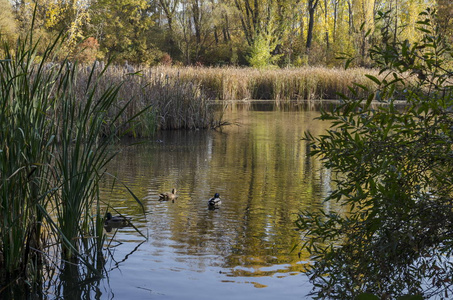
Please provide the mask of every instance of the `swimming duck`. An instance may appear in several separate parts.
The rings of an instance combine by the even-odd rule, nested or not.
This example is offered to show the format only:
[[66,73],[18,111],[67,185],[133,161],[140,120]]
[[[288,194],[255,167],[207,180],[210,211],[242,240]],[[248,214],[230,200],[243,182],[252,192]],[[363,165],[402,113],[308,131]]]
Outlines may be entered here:
[[109,212],[106,213],[106,218],[104,224],[105,227],[116,228],[121,228],[130,225],[130,218],[122,216],[111,216],[113,215]]
[[217,193],[215,193],[214,197],[210,198],[208,201],[208,207],[212,209],[217,208],[219,208],[221,204],[221,200],[219,194]]
[[171,200],[173,203],[178,197],[178,195],[176,195],[176,190],[174,187],[171,192],[172,193],[161,193],[159,196],[159,201],[167,201]]

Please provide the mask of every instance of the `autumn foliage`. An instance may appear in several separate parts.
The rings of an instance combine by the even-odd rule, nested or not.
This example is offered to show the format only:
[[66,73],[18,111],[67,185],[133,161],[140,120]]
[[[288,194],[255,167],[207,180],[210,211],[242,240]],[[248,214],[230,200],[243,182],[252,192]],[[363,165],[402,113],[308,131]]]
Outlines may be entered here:
[[[438,10],[436,22],[441,27],[444,38],[451,40],[453,29],[452,14],[453,2],[448,0],[275,0],[264,1],[244,0],[86,0],[76,1],[24,0],[14,2],[2,1],[6,9],[0,15],[0,24],[4,23],[7,35],[23,34],[29,30],[33,13],[36,33],[45,40],[52,40],[52,36],[61,32],[66,34],[67,52],[84,61],[96,59],[114,58],[116,63],[127,62],[134,65],[180,65],[273,67],[326,66],[339,66],[338,56],[347,55],[357,57],[352,63],[356,66],[369,67],[374,65],[367,53],[371,46],[382,44],[380,32],[387,29],[395,39],[406,40],[411,43],[421,37],[417,29],[418,13],[429,7]],[[389,12],[388,24],[376,19],[378,11]]]

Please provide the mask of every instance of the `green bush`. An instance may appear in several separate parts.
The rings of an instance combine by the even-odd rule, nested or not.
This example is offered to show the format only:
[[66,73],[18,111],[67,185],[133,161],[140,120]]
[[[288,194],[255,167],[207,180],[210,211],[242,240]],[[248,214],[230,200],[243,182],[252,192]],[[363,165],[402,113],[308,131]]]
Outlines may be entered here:
[[[421,14],[425,20],[417,23],[424,36],[418,43],[410,44],[406,41],[398,41],[383,32],[384,46],[371,48],[371,57],[380,68],[383,78],[367,76],[375,85],[374,91],[363,86],[357,88],[368,91],[369,98],[354,100],[345,97],[342,105],[330,112],[325,111],[320,118],[332,123],[331,127],[324,135],[314,137],[307,133],[306,137],[310,144],[312,155],[321,158],[325,166],[333,171],[335,186],[324,202],[336,202],[342,209],[338,211],[302,212],[296,223],[305,233],[303,246],[310,251],[314,262],[307,274],[314,286],[313,294],[315,298],[354,299],[360,295],[373,294],[382,299],[395,299],[409,295],[417,299],[434,296],[449,297],[451,292],[453,266],[450,259],[453,247],[453,73],[444,68],[446,59],[451,59],[453,52],[443,41],[442,37],[432,24],[433,14],[428,11]],[[402,86],[407,103],[402,109],[397,108],[395,101],[396,86]],[[382,105],[376,109],[370,104],[374,98],[380,99]],[[379,14],[383,18],[387,18],[387,14]]]
[[272,49],[269,41],[270,37],[266,37],[262,35],[258,35],[253,42],[252,46],[250,48],[248,57],[248,61],[249,65],[253,67],[258,68],[268,67],[275,64],[279,57],[271,54]]

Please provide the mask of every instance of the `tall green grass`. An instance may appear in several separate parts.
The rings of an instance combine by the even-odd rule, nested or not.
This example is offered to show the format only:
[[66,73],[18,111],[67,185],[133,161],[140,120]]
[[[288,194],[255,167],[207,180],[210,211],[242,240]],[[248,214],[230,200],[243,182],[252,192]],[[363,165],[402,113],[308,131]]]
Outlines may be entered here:
[[3,280],[11,280],[17,277],[26,276],[31,266],[40,264],[39,255],[44,246],[41,241],[42,229],[45,215],[39,207],[47,207],[49,196],[53,193],[50,182],[46,180],[51,174],[48,162],[52,161],[52,137],[51,132],[55,131],[55,125],[46,115],[54,103],[50,96],[52,89],[47,83],[54,81],[53,74],[44,75],[44,72],[35,72],[43,66],[33,66],[34,55],[33,48],[29,46],[27,40],[19,43],[16,49],[10,49],[8,44],[3,44],[4,59],[0,61],[0,96],[1,106],[0,123],[1,129],[0,170],[1,182],[0,186],[1,200],[0,234],[1,274]]
[[83,83],[78,81],[80,72],[77,64],[65,61],[58,64],[50,64],[63,39],[59,37],[38,57],[36,51],[38,44],[29,36],[18,41],[13,49],[7,42],[2,42],[0,66],[0,276],[0,292],[13,283],[21,282],[28,287],[38,287],[46,277],[49,264],[62,269],[68,262],[85,265],[87,271],[86,276],[101,276],[104,262],[102,250],[104,243],[103,218],[99,198],[99,181],[104,174],[106,165],[114,155],[109,147],[122,134],[121,130],[128,128],[133,117],[123,117],[131,101],[119,103],[117,99],[121,84],[112,83],[100,85],[105,69],[96,75],[92,71]]

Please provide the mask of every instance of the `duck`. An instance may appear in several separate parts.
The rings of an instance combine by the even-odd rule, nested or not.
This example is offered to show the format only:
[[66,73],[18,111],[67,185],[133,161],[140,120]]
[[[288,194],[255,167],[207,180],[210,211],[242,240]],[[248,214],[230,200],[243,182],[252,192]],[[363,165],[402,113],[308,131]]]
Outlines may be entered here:
[[174,187],[171,192],[172,193],[165,192],[167,193],[161,193],[159,196],[159,201],[167,201],[171,200],[173,203],[178,197],[177,193],[176,195],[176,190]]
[[109,211],[108,213],[107,211],[106,216],[104,223],[104,227],[113,228],[119,228],[126,227],[130,225],[130,218],[122,216],[112,216],[112,215]]
[[221,204],[221,200],[219,194],[220,193],[215,193],[213,197],[208,200],[208,207],[212,209],[219,208]]

